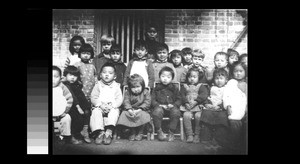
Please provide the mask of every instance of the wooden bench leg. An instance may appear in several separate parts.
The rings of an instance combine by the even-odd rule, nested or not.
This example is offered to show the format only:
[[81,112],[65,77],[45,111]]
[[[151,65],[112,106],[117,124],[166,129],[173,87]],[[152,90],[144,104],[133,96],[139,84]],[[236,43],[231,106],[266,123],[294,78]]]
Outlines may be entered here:
[[184,126],[183,125],[183,119],[181,116],[180,121],[180,136],[182,141],[185,141]]

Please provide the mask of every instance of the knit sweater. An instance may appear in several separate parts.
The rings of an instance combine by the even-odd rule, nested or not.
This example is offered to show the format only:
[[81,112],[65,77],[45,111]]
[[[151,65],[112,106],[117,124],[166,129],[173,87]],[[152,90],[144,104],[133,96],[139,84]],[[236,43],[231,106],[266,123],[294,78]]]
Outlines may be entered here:
[[158,83],[154,89],[151,96],[151,103],[153,108],[154,108],[160,105],[166,105],[171,104],[178,107],[179,108],[182,102],[181,97],[181,95],[179,89],[175,85],[171,83],[167,85],[164,85],[160,83]]
[[69,89],[68,89],[61,81],[58,86],[54,88],[53,89],[53,116],[58,116],[64,113],[64,112],[67,113],[69,112],[72,106],[73,102],[73,98],[71,93]]
[[155,82],[160,82],[159,73],[159,72],[163,67],[167,66],[173,69],[174,73],[173,83],[174,82],[178,82],[177,79],[178,79],[177,77],[177,73],[175,68],[172,63],[166,62],[168,61],[164,62],[162,62],[157,60],[153,63],[154,73],[154,78]]

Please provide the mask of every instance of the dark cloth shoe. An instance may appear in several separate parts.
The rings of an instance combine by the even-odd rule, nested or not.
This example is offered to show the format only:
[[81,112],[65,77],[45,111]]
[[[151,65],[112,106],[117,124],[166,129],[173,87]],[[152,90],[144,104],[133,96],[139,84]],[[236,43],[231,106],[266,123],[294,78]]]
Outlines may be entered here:
[[162,130],[163,129],[160,129],[157,131],[158,135],[158,140],[161,141],[166,141],[167,138],[166,137]]
[[129,141],[134,141],[135,139],[135,134],[131,134],[129,137]]
[[87,143],[91,143],[91,140],[89,136],[88,130],[88,126],[84,126],[83,130],[81,131],[81,135],[82,135],[85,142]]
[[139,134],[135,136],[135,140],[137,141],[141,141],[143,136],[143,134]]
[[168,141],[171,142],[173,142],[175,138],[174,133],[170,131],[169,132]]
[[195,135],[194,138],[193,143],[199,143],[200,141],[199,135]]
[[194,139],[192,135],[190,135],[187,137],[187,141],[185,142],[189,143],[192,143]]
[[107,130],[104,136],[104,141],[103,141],[105,145],[107,145],[111,144],[112,140],[112,131],[111,130]]
[[72,136],[71,138],[71,142],[72,144],[76,144],[77,145],[78,144],[82,144],[82,141],[77,139],[76,138]]
[[104,133],[102,130],[95,140],[95,144],[99,145],[102,144],[104,137]]

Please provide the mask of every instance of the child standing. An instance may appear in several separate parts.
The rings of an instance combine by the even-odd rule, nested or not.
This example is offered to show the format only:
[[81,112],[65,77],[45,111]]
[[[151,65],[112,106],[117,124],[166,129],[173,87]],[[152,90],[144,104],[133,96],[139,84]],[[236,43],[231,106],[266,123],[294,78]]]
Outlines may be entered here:
[[146,35],[146,39],[147,51],[148,51],[147,55],[147,59],[148,59],[153,62],[155,61],[156,57],[156,50],[159,43],[159,42],[156,41],[158,35],[157,30],[157,26],[153,24],[150,24],[147,28]]
[[116,69],[112,63],[105,63],[102,68],[100,74],[101,80],[95,85],[91,94],[91,103],[95,106],[92,110],[92,114],[90,118],[90,123],[91,131],[98,133],[94,143],[99,144],[105,143],[103,144],[107,145],[111,144],[113,131],[118,119],[120,113],[119,108],[121,106],[123,98],[122,93],[120,88],[120,84],[115,81],[116,75]]
[[176,49],[170,52],[171,55],[170,56],[170,62],[173,63],[174,68],[175,67],[177,75],[177,81],[180,82],[185,82],[186,78],[187,69],[185,67],[184,68],[182,63],[183,59],[183,54],[180,50],[176,50]]
[[232,67],[233,63],[239,60],[239,54],[236,50],[230,49],[227,50],[228,57],[228,61],[229,73],[230,73],[229,75],[229,79],[233,78],[232,77],[231,73],[232,71]]
[[174,141],[174,133],[175,131],[181,114],[179,108],[181,104],[181,95],[179,89],[175,85],[171,83],[174,78],[174,74],[175,74],[174,70],[171,68],[166,66],[162,68],[159,72],[160,83],[157,84],[152,93],[151,99],[151,103],[153,108],[152,115],[154,123],[155,128],[158,134],[158,138],[161,142],[167,139],[161,128],[161,125],[163,117],[166,116],[170,117],[168,142],[169,141]]
[[192,49],[188,47],[186,47],[181,50],[182,51],[184,60],[183,61],[183,66],[187,69],[193,64],[192,61],[193,54],[192,53]]
[[78,54],[79,54],[79,50],[82,45],[85,44],[85,41],[83,37],[76,35],[70,40],[69,49],[71,56],[68,56],[66,61],[65,62],[65,67],[67,67],[69,65],[74,65],[75,63],[80,61],[81,60]]
[[81,59],[81,61],[76,63],[75,64],[76,68],[77,66],[80,71],[81,75],[80,79],[81,78],[83,86],[82,90],[86,97],[89,102],[90,102],[91,92],[97,80],[96,72],[96,68],[95,67],[90,61],[94,56],[94,51],[91,45],[89,44],[83,44],[79,50],[79,56]]
[[[69,90],[61,81],[62,74],[60,68],[56,66],[53,66],[53,84],[53,92],[52,103],[53,107],[52,114],[53,117],[57,117],[60,121],[59,132],[60,130],[60,138],[66,139],[67,141],[70,139],[71,133],[71,118],[69,114],[70,109],[73,103],[73,98],[71,93]],[[77,144],[80,142],[72,136],[71,141],[72,143]]]
[[142,140],[143,133],[146,123],[150,122],[150,117],[149,110],[151,103],[151,98],[150,91],[146,89],[145,88],[145,83],[143,79],[140,75],[136,74],[132,74],[128,80],[128,90],[125,91],[125,95],[123,105],[124,103],[124,110],[120,116],[120,117],[117,124],[119,125],[123,125],[130,128],[131,134],[129,137],[130,142],[131,141],[135,140],[139,141]]
[[102,67],[110,58],[110,53],[109,55],[110,48],[111,48],[114,43],[115,45],[115,40],[112,36],[104,34],[101,38],[100,41],[102,48],[103,51],[101,53],[94,57],[92,63],[93,63],[95,67],[97,72],[98,80],[99,80],[100,71]]
[[129,61],[127,68],[125,72],[125,77],[123,81],[123,86],[127,85],[128,79],[131,75],[136,74],[138,74],[143,77],[144,81],[145,81],[145,85],[151,88],[153,88],[154,82],[154,69],[151,61],[146,57],[147,53],[147,48],[148,48],[145,41],[141,40],[138,40],[135,44],[134,48],[134,52],[135,56],[132,60]]
[[247,71],[246,66],[246,65],[240,62],[235,62],[233,65],[233,79],[229,80],[225,88],[224,87],[223,104],[224,108],[226,109],[228,113],[228,117],[234,145],[239,145],[240,138],[241,134],[242,123],[242,119],[245,115],[247,108],[247,86],[246,79],[245,81]]
[[239,61],[242,63],[244,63],[247,68],[247,62],[248,64],[247,59],[247,54],[245,53],[243,54],[239,57]]
[[164,43],[160,43],[157,47],[157,52],[156,50],[157,57],[156,61],[153,63],[154,71],[154,80],[155,82],[159,82],[160,80],[159,73],[162,68],[166,66],[172,68],[174,72],[174,77],[173,79],[176,83],[177,81],[177,77],[176,70],[173,65],[173,64],[168,62],[168,54],[169,50],[168,45]]
[[213,74],[213,73],[216,68],[224,68],[227,72],[229,75],[230,73],[228,65],[228,54],[224,52],[217,52],[214,57],[214,63],[215,67],[212,70],[208,71],[207,76],[207,80],[209,84],[212,84]]
[[79,69],[74,66],[68,66],[64,71],[64,76],[66,77],[66,81],[63,82],[69,89],[71,91],[74,101],[72,107],[70,111],[70,115],[72,120],[71,127],[71,131],[75,138],[80,139],[82,135],[84,137],[84,141],[88,143],[92,143],[91,142],[88,131],[89,125],[90,115],[91,105],[89,101],[86,98],[82,90],[82,84],[80,78],[80,73]]
[[[183,87],[181,87],[182,101],[183,106],[181,106],[180,110],[184,112],[183,117],[184,125],[187,137],[187,142],[189,143],[193,142],[195,143],[199,143],[200,141],[199,135],[200,133],[200,120],[202,109],[199,105],[202,105],[206,100],[208,96],[208,86],[207,84],[203,84],[198,81],[203,78],[204,74],[204,73],[196,68],[190,68],[187,74],[187,84],[183,84]],[[193,120],[192,119],[194,115],[195,125],[195,133],[194,131],[195,136],[193,138],[193,132],[191,120]]]
[[118,83],[123,84],[123,81],[125,76],[125,72],[127,67],[126,66],[121,60],[122,54],[121,55],[121,50],[120,46],[115,44],[116,45],[112,45],[112,46],[109,53],[110,53],[110,58],[111,58],[110,60],[114,65],[116,69],[116,77],[115,81]]
[[[228,123],[227,113],[225,109],[223,107],[223,95],[225,86],[228,80],[229,76],[227,72],[224,68],[218,68],[214,71],[213,76],[213,85],[210,90],[210,95],[205,103],[202,113],[201,118],[202,125],[203,125],[201,133],[201,142],[212,141],[216,141],[223,142],[223,144],[225,140],[228,135],[227,130],[229,126]],[[215,133],[213,133],[213,130],[215,130]],[[212,135],[215,134],[215,136]]]
[[192,58],[192,66],[191,64],[188,68],[188,70],[192,68],[195,68],[202,72],[203,72],[204,76],[202,76],[202,80],[201,78],[199,82],[202,83],[207,83],[207,78],[208,74],[207,67],[203,66],[203,61],[205,57],[205,54],[199,49],[195,49],[192,54],[193,55]]

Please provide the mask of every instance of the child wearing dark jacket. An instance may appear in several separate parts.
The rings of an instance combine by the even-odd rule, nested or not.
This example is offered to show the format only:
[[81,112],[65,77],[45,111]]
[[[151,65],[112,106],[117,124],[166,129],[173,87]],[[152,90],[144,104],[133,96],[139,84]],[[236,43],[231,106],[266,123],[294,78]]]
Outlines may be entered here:
[[154,89],[151,97],[152,101],[151,102],[153,109],[152,115],[154,123],[154,126],[158,134],[158,138],[161,142],[167,139],[161,128],[161,125],[163,117],[166,116],[170,117],[169,132],[168,141],[174,141],[174,133],[175,131],[181,114],[179,108],[181,104],[181,95],[179,89],[171,82],[174,78],[174,74],[175,74],[172,68],[166,66],[162,68],[159,72],[160,83],[157,84]]
[[110,58],[109,62],[113,62],[111,63],[115,66],[116,70],[116,77],[115,81],[118,83],[120,83],[122,89],[122,86],[125,75],[125,72],[127,67],[126,66],[122,61],[121,58],[122,57],[120,45],[116,44],[112,46],[109,53],[110,54]]

